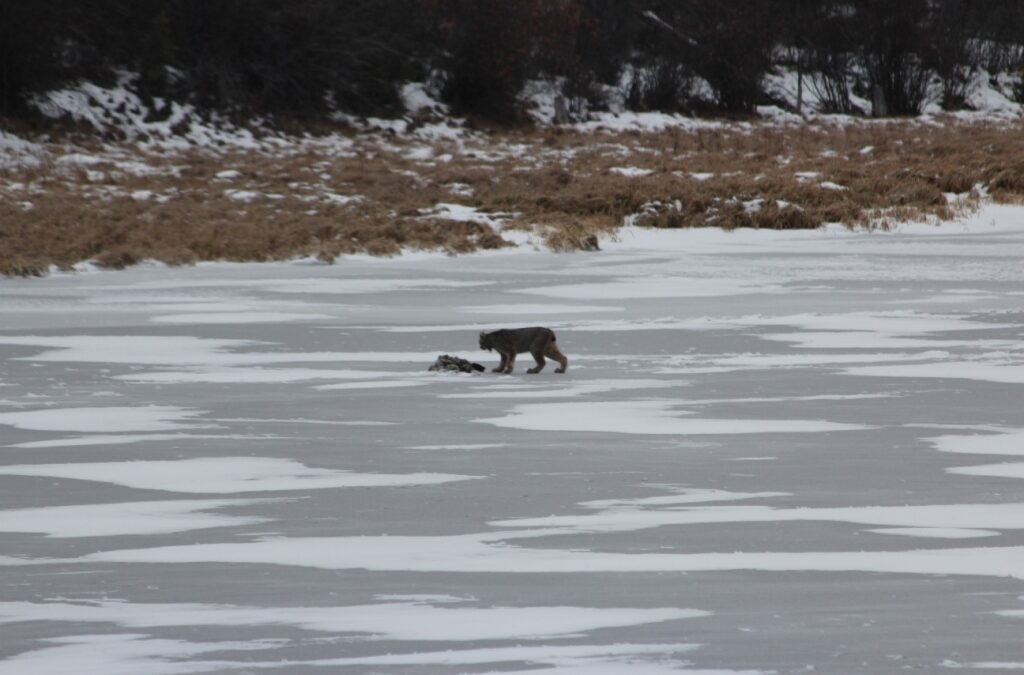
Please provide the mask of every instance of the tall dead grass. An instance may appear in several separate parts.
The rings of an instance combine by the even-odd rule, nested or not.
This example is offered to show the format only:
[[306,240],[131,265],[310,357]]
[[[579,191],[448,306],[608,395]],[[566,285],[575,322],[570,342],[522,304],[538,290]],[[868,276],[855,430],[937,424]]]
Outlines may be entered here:
[[[787,129],[741,126],[692,132],[585,134],[569,130],[508,132],[433,143],[376,136],[355,137],[345,153],[327,143],[289,151],[195,152],[166,156],[146,155],[123,148],[86,148],[102,161],[84,165],[56,161],[41,167],[0,171],[0,274],[42,274],[53,264],[64,269],[85,260],[116,269],[150,258],[177,265],[203,260],[264,261],[315,255],[326,262],[354,252],[396,256],[404,249],[439,249],[455,254],[508,245],[500,231],[486,222],[460,220],[435,209],[439,203],[462,204],[493,215],[508,228],[535,229],[554,250],[594,249],[601,233],[612,231],[625,221],[663,229],[692,227],[808,229],[830,222],[872,227],[907,218],[949,219],[977,204],[979,187],[999,201],[1024,200],[1024,135],[1020,126],[928,125],[912,121],[834,127],[814,124]],[[150,165],[150,174],[136,175],[118,163],[131,154]],[[238,174],[225,179],[225,169],[235,169]]]

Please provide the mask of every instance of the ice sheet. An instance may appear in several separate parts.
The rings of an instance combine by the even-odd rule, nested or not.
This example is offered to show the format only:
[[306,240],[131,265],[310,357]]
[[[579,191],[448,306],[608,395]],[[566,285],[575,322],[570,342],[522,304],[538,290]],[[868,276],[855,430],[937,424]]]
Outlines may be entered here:
[[[651,231],[625,227],[599,251],[565,255],[527,250],[460,256],[413,252],[391,260],[352,255],[332,266],[303,261],[95,270],[0,282],[2,388],[8,474],[0,473],[8,526],[0,563],[12,580],[0,610],[41,622],[3,626],[21,654],[0,662],[0,672],[81,671],[124,673],[351,670],[475,671],[544,669],[588,675],[696,670],[697,666],[840,672],[1014,665],[1022,659],[1018,616],[992,613],[1020,609],[1023,422],[1012,382],[1023,365],[1024,209],[987,205],[950,226],[899,225],[894,232]],[[552,325],[572,363],[567,375],[541,374],[506,377],[426,373],[439,353],[498,360],[474,344],[482,328]],[[419,139],[406,148],[438,161],[442,151]],[[76,633],[130,630],[148,634],[91,638]],[[275,325],[238,320],[324,316]],[[845,373],[866,368],[897,377],[851,377]],[[199,640],[245,639],[208,650]],[[716,613],[679,621],[690,606]],[[294,498],[287,504],[259,504],[253,497]],[[619,152],[602,140],[590,151]]]

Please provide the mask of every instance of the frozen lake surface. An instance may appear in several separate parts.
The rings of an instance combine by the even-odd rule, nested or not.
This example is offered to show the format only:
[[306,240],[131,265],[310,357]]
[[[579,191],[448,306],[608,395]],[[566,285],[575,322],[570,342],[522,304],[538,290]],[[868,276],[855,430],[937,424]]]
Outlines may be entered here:
[[[895,672],[905,669],[1024,670],[1024,209],[989,206],[966,223],[890,233],[806,232],[652,232],[627,228],[601,252],[560,255],[523,249],[454,258],[419,253],[392,260],[349,258],[336,264],[209,264],[0,281],[0,542],[0,674],[87,673],[138,675],[209,672],[470,673],[517,671],[591,673]],[[446,352],[494,366],[498,357],[476,349],[479,330],[535,324],[551,326],[570,361],[568,374],[527,375],[528,354],[512,376],[428,374],[435,357]]]

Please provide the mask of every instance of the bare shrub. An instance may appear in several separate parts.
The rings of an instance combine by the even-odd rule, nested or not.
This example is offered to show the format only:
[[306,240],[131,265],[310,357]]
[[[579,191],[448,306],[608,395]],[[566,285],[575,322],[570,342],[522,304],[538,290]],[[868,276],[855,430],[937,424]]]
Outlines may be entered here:
[[872,88],[881,98],[881,108],[873,111],[875,115],[911,115],[920,113],[925,97],[930,73],[926,62],[928,51],[926,41],[930,27],[920,18],[928,15],[928,0],[904,0],[898,3],[889,3],[876,0],[868,0],[859,4],[857,23],[861,46],[861,57]]
[[123,269],[138,263],[142,260],[137,252],[125,247],[120,247],[109,250],[105,250],[94,258],[94,262],[100,267],[112,269]]
[[821,221],[816,220],[807,214],[804,210],[791,205],[787,205],[780,208],[777,204],[772,204],[759,210],[754,216],[754,225],[759,228],[784,230],[805,229],[813,229],[821,226]]
[[29,259],[18,255],[10,256],[0,257],[0,275],[8,276],[27,277],[38,277],[45,276],[49,270],[50,264],[44,259]]
[[936,186],[943,192],[960,194],[969,192],[979,180],[977,176],[965,170],[959,169],[954,169],[951,171],[943,172],[938,175],[935,180]]
[[624,95],[625,104],[628,109],[642,111],[659,111],[678,112],[690,109],[693,85],[693,76],[685,66],[663,60],[648,68],[638,68],[633,70]]
[[849,84],[850,62],[849,56],[846,52],[833,53],[821,51],[817,53],[812,66],[816,69],[811,72],[808,80],[809,88],[815,95],[819,102],[819,107],[822,112],[831,113],[848,114],[854,112],[854,107],[851,101]]
[[599,235],[606,233],[610,230],[600,222],[592,219],[558,217],[550,219],[544,238],[545,243],[551,250],[560,252],[583,251],[600,251],[599,240]]
[[986,172],[988,188],[995,196],[1003,198],[1013,195],[1018,197],[1024,193],[1024,167],[1020,163],[1009,166],[993,166]]
[[565,48],[579,30],[582,18],[579,8],[572,3],[550,3],[543,0],[519,0],[515,2],[494,2],[490,0],[437,0],[433,3],[437,22],[437,33],[443,47],[437,59],[442,81],[443,98],[459,111],[507,122],[521,118],[518,97],[527,79],[536,76],[544,69],[564,72],[572,68],[571,55]]

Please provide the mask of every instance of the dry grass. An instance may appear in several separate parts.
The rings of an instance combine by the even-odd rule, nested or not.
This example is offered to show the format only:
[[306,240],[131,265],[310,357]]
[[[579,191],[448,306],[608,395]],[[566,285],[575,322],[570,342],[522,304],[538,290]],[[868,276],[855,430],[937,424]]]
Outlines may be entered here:
[[[439,249],[455,254],[506,245],[501,228],[534,229],[552,250],[596,249],[599,234],[614,231],[626,218],[641,225],[666,228],[698,227],[804,229],[831,222],[872,227],[910,218],[948,219],[977,204],[976,186],[984,186],[996,201],[1015,201],[1024,197],[1024,138],[1018,126],[932,126],[909,121],[836,127],[811,125],[791,128],[736,126],[713,131],[601,134],[560,131],[507,132],[440,142],[366,135],[342,139],[298,142],[283,149],[199,151],[166,155],[145,154],[127,147],[76,147],[101,161],[86,165],[59,159],[69,150],[53,146],[49,164],[0,172],[0,274],[43,274],[52,264],[64,268],[86,260],[117,269],[149,258],[180,265],[202,260],[266,261],[309,255],[328,261],[353,252],[392,256],[404,249]],[[439,203],[459,204],[492,214],[500,225],[460,220],[436,208]],[[129,160],[147,164],[146,175],[124,163]],[[622,167],[643,169],[646,175],[623,175]],[[236,169],[236,177],[218,178],[225,169]],[[952,206],[945,193],[961,195]]]

